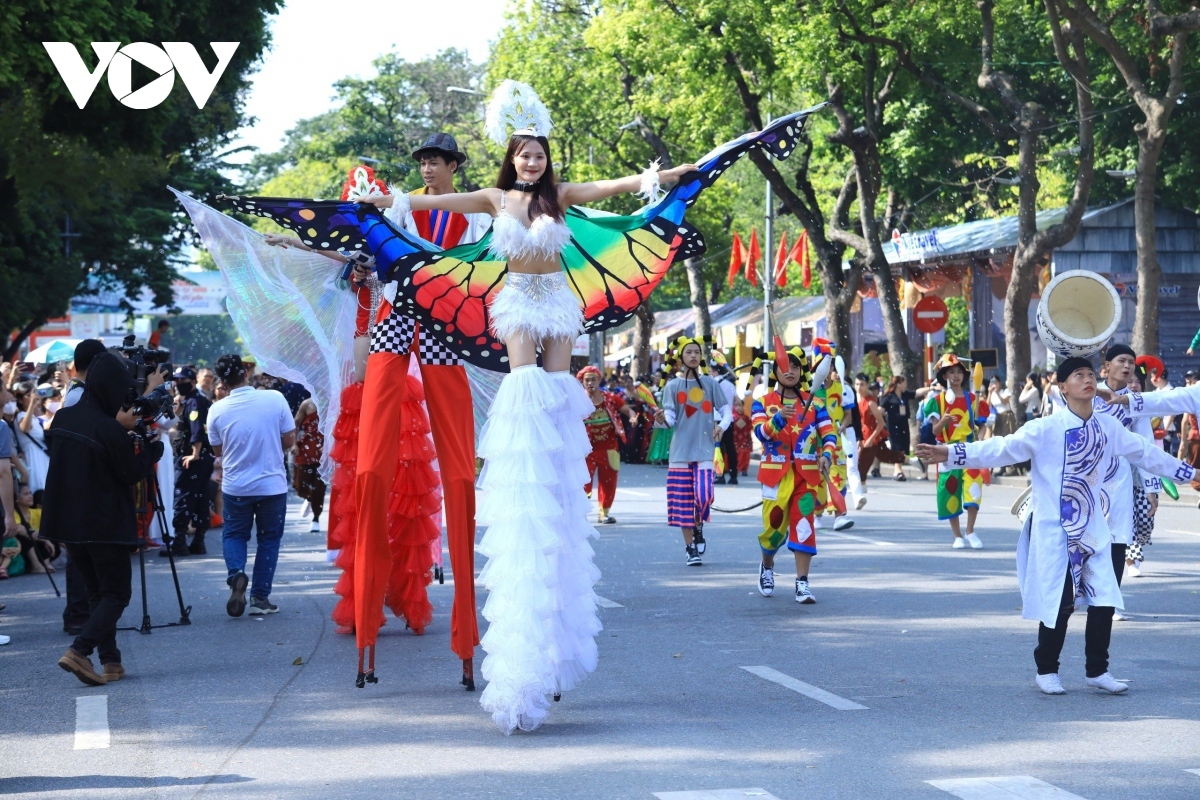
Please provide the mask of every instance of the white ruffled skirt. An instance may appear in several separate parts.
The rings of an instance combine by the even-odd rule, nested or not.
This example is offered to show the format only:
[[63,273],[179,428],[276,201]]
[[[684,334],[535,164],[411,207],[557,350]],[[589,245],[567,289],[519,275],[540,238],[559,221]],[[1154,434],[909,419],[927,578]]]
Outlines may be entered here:
[[490,624],[481,642],[486,654],[481,673],[488,682],[480,703],[506,735],[518,728],[532,732],[548,717],[552,695],[573,689],[597,664],[596,634],[601,630],[593,587],[601,575],[593,563],[594,552],[587,539],[597,533],[587,520],[589,504],[582,488],[587,481],[586,456],[592,449],[582,420],[595,410],[583,387],[567,372],[547,373],[535,364],[516,368],[504,378],[490,409],[477,453],[487,461],[481,480],[483,493],[476,518],[488,527],[478,550],[489,559],[479,578],[489,593],[482,613]]
[[505,284],[492,301],[490,308],[492,333],[502,341],[506,341],[519,332],[538,342],[550,339],[575,338],[584,331],[584,319],[579,300],[571,290],[563,273],[536,274],[510,272],[505,277]]

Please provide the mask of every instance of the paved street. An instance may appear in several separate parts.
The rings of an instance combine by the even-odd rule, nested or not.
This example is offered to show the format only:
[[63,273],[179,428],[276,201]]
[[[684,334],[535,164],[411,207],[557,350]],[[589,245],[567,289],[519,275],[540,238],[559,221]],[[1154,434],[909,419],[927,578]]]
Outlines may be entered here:
[[[872,480],[869,505],[844,534],[824,533],[812,571],[815,606],[800,606],[791,599],[790,558],[780,558],[778,594],[766,600],[756,592],[758,511],[714,515],[704,567],[687,568],[678,531],[663,527],[665,468],[625,467],[614,513],[621,523],[603,528],[595,550],[603,576],[599,668],[580,688],[565,695],[542,730],[504,738],[458,681],[458,661],[447,647],[451,581],[430,587],[437,617],[425,636],[414,636],[392,618],[382,632],[377,660],[380,684],[357,690],[354,639],[335,634],[329,617],[337,571],[324,561],[324,534],[311,534],[293,501],[273,599],[281,608],[277,616],[230,619],[225,613],[224,567],[215,541],[208,556],[179,562],[186,600],[194,607],[192,627],[119,635],[128,677],[115,685],[88,689],[54,664],[71,640],[61,631],[60,604],[41,575],[0,582],[0,630],[14,638],[0,653],[5,677],[0,693],[0,794],[49,798],[318,797],[483,798],[805,798],[1192,798],[1200,793],[1200,526],[1194,500],[1164,503],[1143,579],[1126,579],[1129,621],[1115,623],[1111,672],[1132,687],[1125,696],[1100,695],[1083,687],[1082,617],[1077,615],[1063,655],[1064,698],[1043,696],[1033,686],[1035,624],[1020,620],[1013,556],[1017,523],[1008,511],[1018,487],[988,487],[978,529],[985,551],[951,551],[948,528],[935,519],[932,482]],[[153,621],[166,622],[178,616],[164,558],[148,562]],[[755,502],[757,483],[717,487],[717,505],[731,509]],[[122,624],[140,621],[135,565],[135,597]]]

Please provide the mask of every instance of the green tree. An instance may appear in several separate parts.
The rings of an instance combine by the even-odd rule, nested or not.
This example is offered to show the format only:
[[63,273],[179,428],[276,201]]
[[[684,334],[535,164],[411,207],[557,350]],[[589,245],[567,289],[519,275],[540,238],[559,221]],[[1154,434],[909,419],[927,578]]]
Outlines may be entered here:
[[[230,188],[220,171],[222,150],[243,121],[242,104],[251,71],[268,42],[267,17],[278,9],[278,0],[251,0],[235,4],[162,0],[150,10],[136,0],[61,0],[12,0],[0,8],[0,331],[4,332],[3,357],[10,358],[27,335],[51,317],[66,312],[70,299],[87,280],[123,288],[130,298],[149,285],[159,305],[171,305],[171,283],[180,245],[192,236],[167,188],[168,183],[204,199]],[[93,41],[188,41],[196,44],[209,69],[215,62],[208,41],[238,41],[239,46],[203,110],[180,86],[156,109],[126,109],[101,85],[81,110],[71,97],[40,42],[72,41],[91,70],[95,59],[89,44]],[[68,214],[78,234],[67,254],[61,234]]]

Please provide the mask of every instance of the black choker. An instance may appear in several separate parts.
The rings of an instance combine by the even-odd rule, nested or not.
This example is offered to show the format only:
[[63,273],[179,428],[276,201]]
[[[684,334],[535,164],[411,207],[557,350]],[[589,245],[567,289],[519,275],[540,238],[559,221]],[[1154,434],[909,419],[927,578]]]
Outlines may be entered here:
[[540,178],[538,181],[530,182],[519,180],[515,180],[512,188],[518,191],[525,192],[532,192],[536,190],[540,183]]

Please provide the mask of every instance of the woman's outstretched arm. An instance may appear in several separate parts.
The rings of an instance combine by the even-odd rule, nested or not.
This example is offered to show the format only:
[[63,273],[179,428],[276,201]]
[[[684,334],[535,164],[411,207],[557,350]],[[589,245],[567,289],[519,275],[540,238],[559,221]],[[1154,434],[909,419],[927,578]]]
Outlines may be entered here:
[[[494,216],[498,207],[500,190],[495,188],[486,188],[474,192],[454,193],[436,195],[420,194],[404,194],[411,210],[443,210],[461,214],[476,213],[486,213]],[[375,195],[357,198],[355,202],[370,204],[382,209],[392,208],[398,195]]]
[[[594,181],[585,183],[559,183],[560,198],[564,206],[584,204],[620,194],[639,191],[642,187],[643,173],[618,179]],[[658,179],[661,184],[674,183],[683,175],[698,169],[695,164],[686,164],[667,170],[658,171]]]

